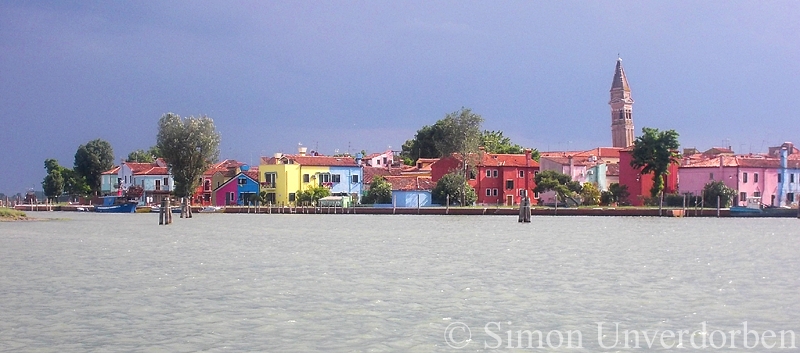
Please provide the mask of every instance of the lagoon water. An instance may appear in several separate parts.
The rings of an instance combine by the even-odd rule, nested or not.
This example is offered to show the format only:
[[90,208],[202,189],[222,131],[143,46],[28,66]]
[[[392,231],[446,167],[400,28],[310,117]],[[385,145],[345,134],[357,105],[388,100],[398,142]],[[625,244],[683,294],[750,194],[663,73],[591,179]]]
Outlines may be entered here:
[[[52,221],[0,223],[0,352],[244,352],[442,352],[495,350],[512,351],[633,351],[633,338],[615,340],[615,329],[650,332],[691,330],[680,341],[691,351],[690,340],[715,339],[717,347],[729,330],[741,330],[744,322],[758,335],[768,330],[800,333],[800,219],[691,219],[615,217],[534,217],[532,224],[519,224],[513,216],[404,216],[196,214],[192,220],[176,219],[171,226],[158,226],[156,214],[40,213],[33,216],[65,219]],[[550,333],[551,342],[529,348],[525,330]],[[581,332],[581,340],[566,348],[566,332]],[[745,350],[738,341],[732,349],[729,336],[724,351]],[[559,332],[565,336],[561,348],[555,348]],[[652,350],[667,348],[658,341]],[[664,344],[682,343],[668,337]],[[598,322],[604,322],[601,337]]]

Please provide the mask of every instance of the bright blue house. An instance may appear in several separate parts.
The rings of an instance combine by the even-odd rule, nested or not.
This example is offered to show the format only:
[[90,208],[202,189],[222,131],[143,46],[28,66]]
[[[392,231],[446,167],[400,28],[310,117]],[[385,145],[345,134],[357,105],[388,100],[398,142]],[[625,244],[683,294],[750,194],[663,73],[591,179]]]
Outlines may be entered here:
[[352,197],[354,202],[358,202],[358,197],[362,194],[363,188],[363,168],[359,165],[354,165],[350,166],[329,166],[331,176],[330,191],[332,195],[348,195]]

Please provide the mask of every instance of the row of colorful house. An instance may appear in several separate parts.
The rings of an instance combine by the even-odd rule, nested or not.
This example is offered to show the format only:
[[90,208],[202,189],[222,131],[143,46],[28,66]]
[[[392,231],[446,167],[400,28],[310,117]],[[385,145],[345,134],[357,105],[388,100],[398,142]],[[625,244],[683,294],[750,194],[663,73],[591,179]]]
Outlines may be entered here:
[[[324,156],[300,146],[296,154],[277,153],[270,157],[262,157],[258,166],[252,166],[233,160],[225,160],[213,165],[202,175],[192,204],[222,206],[252,204],[253,196],[264,192],[268,203],[288,205],[297,204],[298,192],[313,186],[328,188],[333,196],[344,196],[358,204],[375,176],[381,175],[392,186],[394,207],[421,207],[433,205],[431,191],[440,178],[453,171],[463,171],[478,195],[477,203],[483,205],[518,205],[525,193],[546,204],[555,203],[554,194],[534,194],[536,174],[543,170],[554,170],[568,175],[575,181],[594,184],[599,190],[607,190],[611,183],[625,185],[630,193],[629,201],[634,205],[642,205],[652,185],[652,177],[630,166],[631,148],[600,147],[584,151],[541,152],[539,161],[533,160],[530,149],[523,154],[495,154],[482,151],[469,157],[474,168],[466,169],[459,155],[433,159],[421,158],[412,166],[401,165],[390,151],[363,156]],[[706,152],[686,149],[680,163],[671,166],[665,181],[665,192],[700,194],[708,181],[722,181],[737,192],[735,204],[744,205],[748,198],[758,198],[765,206],[795,206],[800,188],[800,151],[790,143],[785,143],[766,154],[735,155],[729,148],[712,148]],[[152,163],[124,163],[102,174],[102,192],[106,194],[119,193],[135,184],[144,190],[143,203],[158,203],[173,191],[174,183],[164,160],[158,159]]]

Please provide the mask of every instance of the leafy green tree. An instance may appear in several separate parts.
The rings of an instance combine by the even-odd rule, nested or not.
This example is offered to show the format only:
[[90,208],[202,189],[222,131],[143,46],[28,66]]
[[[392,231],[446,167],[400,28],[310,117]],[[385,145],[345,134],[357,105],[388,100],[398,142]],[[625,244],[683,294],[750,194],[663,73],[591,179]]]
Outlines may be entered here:
[[419,158],[437,158],[441,156],[436,146],[436,141],[444,138],[444,127],[442,121],[438,121],[433,126],[424,125],[415,135],[414,139],[408,140],[402,145],[401,157],[403,157],[405,163],[409,165],[414,165]]
[[154,161],[154,156],[146,151],[141,149],[138,149],[128,154],[126,161],[130,162],[149,163]]
[[158,158],[162,158],[164,157],[160,149],[159,149],[158,145],[153,145],[155,146],[151,146],[147,151],[147,154],[151,156],[155,159]]
[[669,130],[660,132],[658,129],[646,127],[642,129],[642,135],[635,140],[633,145],[631,166],[635,168],[641,168],[641,175],[653,173],[653,185],[650,191],[652,197],[656,197],[664,188],[664,177],[669,174],[668,168],[670,164],[677,163],[680,155],[677,151],[679,147],[678,137],[679,135],[675,130]]
[[418,158],[436,158],[457,153],[463,157],[478,151],[481,140],[481,125],[484,120],[480,115],[473,113],[469,108],[462,108],[461,110],[448,114],[431,126],[425,126],[416,132],[414,139],[406,141],[402,147],[401,157],[410,159],[414,164]]
[[613,183],[609,185],[609,190],[601,193],[601,203],[605,205],[609,205],[615,203],[619,205],[625,205],[629,204],[628,198],[630,194],[627,189],[627,185],[621,185],[618,183]]
[[75,155],[74,166],[74,171],[80,176],[84,178],[92,194],[98,195],[101,185],[101,174],[113,167],[114,156],[112,147],[109,142],[99,139],[88,141],[88,143],[79,147]]
[[446,204],[449,196],[450,205],[454,205],[463,201],[463,205],[472,205],[477,199],[477,195],[475,191],[467,182],[463,174],[459,171],[454,171],[443,176],[436,184],[432,192],[433,202],[440,204]]
[[583,184],[580,194],[582,198],[582,204],[585,206],[591,206],[598,205],[600,202],[601,193],[593,183],[587,182]]
[[376,175],[370,184],[369,188],[366,193],[362,200],[362,203],[367,204],[387,204],[392,202],[392,194],[391,185],[385,178]]
[[510,138],[504,136],[502,131],[492,131],[484,130],[481,135],[481,139],[480,146],[484,147],[484,148],[487,153],[503,154],[524,154],[524,149],[522,146],[512,143]]
[[555,191],[559,200],[563,201],[569,198],[576,204],[580,203],[574,198],[583,190],[580,182],[572,181],[570,176],[553,170],[544,170],[546,171],[541,171],[533,177],[536,184],[533,192],[543,193],[549,191]]
[[331,196],[330,189],[323,186],[311,186],[304,190],[298,190],[296,194],[297,199],[299,204],[316,204],[318,200],[324,197]]
[[711,181],[704,186],[703,191],[703,200],[705,207],[717,207],[717,198],[719,195],[720,207],[729,207],[733,199],[736,195],[736,190],[733,189],[727,186],[721,181]]
[[73,170],[65,168],[62,168],[61,173],[64,179],[64,191],[68,194],[74,199],[80,196],[85,196],[91,194],[91,189],[87,183],[85,178],[79,175]]
[[158,123],[159,127],[156,146],[169,166],[171,172],[175,181],[175,196],[180,197],[191,197],[200,182],[200,177],[212,163],[216,162],[219,156],[220,135],[216,130],[213,120],[206,116],[181,118],[178,114],[166,113],[160,119]]
[[45,196],[52,201],[64,193],[64,179],[61,171],[63,168],[59,166],[57,160],[53,159],[47,159],[44,163],[47,174],[42,182],[42,185]]

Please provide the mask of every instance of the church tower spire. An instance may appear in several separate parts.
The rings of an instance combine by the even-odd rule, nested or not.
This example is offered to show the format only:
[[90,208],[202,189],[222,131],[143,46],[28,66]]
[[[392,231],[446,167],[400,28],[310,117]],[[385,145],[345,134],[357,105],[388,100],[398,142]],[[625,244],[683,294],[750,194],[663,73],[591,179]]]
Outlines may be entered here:
[[624,148],[633,145],[634,137],[634,127],[632,117],[632,106],[634,102],[631,97],[631,92],[622,64],[622,59],[618,58],[616,65],[615,72],[610,91],[611,120],[612,120],[611,126],[613,147],[620,147]]

